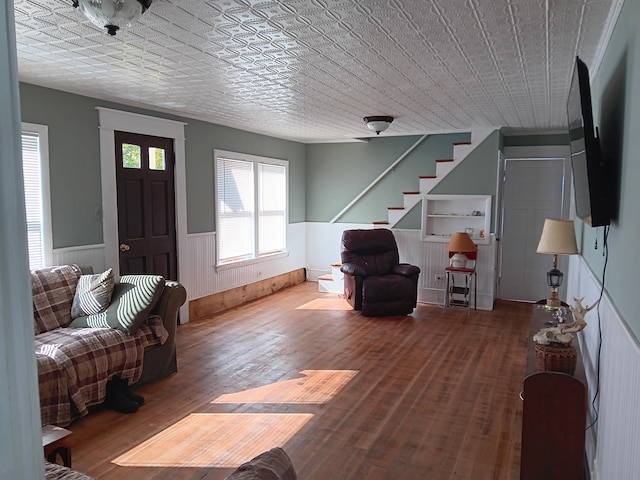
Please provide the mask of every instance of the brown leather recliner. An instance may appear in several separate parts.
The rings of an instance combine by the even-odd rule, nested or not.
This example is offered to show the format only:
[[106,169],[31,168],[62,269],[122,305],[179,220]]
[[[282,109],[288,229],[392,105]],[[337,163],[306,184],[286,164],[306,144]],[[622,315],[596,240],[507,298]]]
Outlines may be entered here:
[[354,230],[345,230],[342,235],[341,259],[342,261],[341,270],[344,274],[344,292],[345,298],[355,310],[361,310],[364,316],[392,316],[411,314],[417,303],[417,282],[420,271],[419,267],[399,262],[399,255],[395,237],[389,229],[356,229]]

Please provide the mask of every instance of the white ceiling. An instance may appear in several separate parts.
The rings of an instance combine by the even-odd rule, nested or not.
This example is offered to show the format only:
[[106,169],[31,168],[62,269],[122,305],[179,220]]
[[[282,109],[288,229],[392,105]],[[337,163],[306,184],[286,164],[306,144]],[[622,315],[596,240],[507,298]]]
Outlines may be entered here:
[[384,136],[409,135],[467,129],[480,126],[503,127],[507,133],[563,131],[566,127],[565,106],[576,54],[588,64],[592,74],[599,64],[623,0],[156,0],[136,24],[112,37],[89,23],[80,11],[73,8],[71,0],[14,0],[19,72],[21,81],[122,103],[146,107],[263,134],[309,143],[346,140],[376,135],[364,126],[363,115],[390,115],[396,118]]

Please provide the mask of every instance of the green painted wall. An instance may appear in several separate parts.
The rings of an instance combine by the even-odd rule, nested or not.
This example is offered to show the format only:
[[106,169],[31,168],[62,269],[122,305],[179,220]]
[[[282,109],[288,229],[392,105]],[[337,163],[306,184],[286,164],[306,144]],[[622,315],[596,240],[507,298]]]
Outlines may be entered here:
[[21,83],[20,88],[22,121],[48,125],[49,133],[53,248],[102,243],[102,222],[95,218],[94,210],[101,205],[101,192],[98,117],[97,106],[138,113],[185,122],[188,226],[188,234],[214,231],[214,201],[213,150],[216,148],[289,160],[289,222],[294,223],[305,221],[305,148],[304,144],[264,136],[190,119]]
[[[379,176],[398,158],[419,140],[420,136],[388,137],[374,137],[368,142],[307,145],[306,212],[307,222],[328,222]],[[403,206],[402,191],[419,191],[419,176],[435,174],[436,159],[451,158],[453,150],[453,142],[470,140],[468,132],[456,134],[434,135],[428,136],[422,143],[337,221],[341,223],[370,223],[387,219],[387,207]]]
[[547,146],[568,145],[569,143],[568,133],[564,133],[562,134],[552,134],[530,135],[503,135],[503,140],[501,147],[508,146],[506,147],[521,146]]
[[[498,169],[498,154],[500,143],[500,131],[495,131],[480,145],[456,168],[440,183],[436,186],[431,193],[436,194],[445,194],[492,195],[492,211],[495,211]],[[491,231],[495,233],[495,219],[492,213]]]
[[103,242],[102,222],[94,217],[94,209],[102,205],[101,191],[98,118],[98,113],[95,109],[97,102],[93,99],[21,83],[20,88],[22,122],[48,125],[51,211],[54,248],[81,245],[99,244]]
[[185,128],[187,168],[187,200],[189,233],[214,231],[214,180],[213,149],[219,149],[287,160],[289,161],[289,223],[297,223],[305,221],[305,184],[306,168],[304,144],[282,140],[200,121],[185,119],[188,124]]
[[[640,16],[640,1],[625,1],[599,70],[595,73],[590,71],[595,124],[599,126],[603,155],[620,165],[614,176],[619,192],[616,218],[612,223],[609,236],[609,256],[604,285],[615,306],[636,337],[640,340],[640,304],[637,299],[637,288],[635,273],[640,271],[640,256],[637,252],[640,227],[640,216],[637,209],[640,204],[640,162],[639,158],[640,146],[640,33],[637,20]],[[603,228],[592,228],[580,223],[582,229],[581,242],[582,255],[596,276],[601,279],[605,263],[603,243]]]
[[[43,124],[49,127],[53,248],[103,243],[102,222],[95,217],[95,209],[101,206],[101,191],[98,118],[97,106],[154,116],[184,122],[186,142],[187,220],[188,233],[212,232],[215,228],[213,152],[215,148],[289,160],[289,222],[328,222],[399,157],[419,140],[419,136],[393,137],[376,137],[367,142],[306,145],[247,132],[200,121],[22,83],[20,87],[23,122]],[[435,174],[436,159],[451,158],[453,142],[470,140],[469,132],[429,136],[388,175],[348,211],[338,222],[369,223],[387,218],[387,207],[403,205],[402,191],[419,190],[419,176]],[[468,160],[437,188],[439,193],[495,193],[496,135],[492,135]],[[419,205],[399,224],[400,228],[420,229],[420,210]]]
[[420,230],[422,225],[422,202],[420,201],[396,224],[394,228],[401,229],[409,229]]

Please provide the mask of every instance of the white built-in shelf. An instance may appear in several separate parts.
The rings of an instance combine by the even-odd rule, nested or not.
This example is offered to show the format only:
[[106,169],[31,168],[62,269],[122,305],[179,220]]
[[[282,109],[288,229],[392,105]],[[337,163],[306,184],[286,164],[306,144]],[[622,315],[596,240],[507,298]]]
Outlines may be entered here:
[[479,244],[489,243],[491,219],[491,195],[433,195],[426,195],[423,205],[422,237],[424,241],[441,242],[448,242],[453,234],[460,231],[468,231],[474,243]]

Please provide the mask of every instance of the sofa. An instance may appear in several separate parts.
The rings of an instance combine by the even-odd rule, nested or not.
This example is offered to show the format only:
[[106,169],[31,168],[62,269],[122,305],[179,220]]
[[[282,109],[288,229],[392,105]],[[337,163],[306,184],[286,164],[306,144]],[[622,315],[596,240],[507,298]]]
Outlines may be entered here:
[[[282,447],[275,447],[262,453],[241,465],[224,480],[297,480],[297,474],[294,466],[290,458]],[[92,478],[81,473],[54,463],[45,462],[45,466],[46,480],[92,480]],[[204,477],[205,480],[210,477],[208,475]]]
[[125,275],[115,280],[111,269],[94,275],[91,268],[74,265],[62,265],[31,271],[35,340],[42,425],[67,426],[74,420],[87,414],[90,407],[104,402],[109,381],[116,377],[134,388],[164,377],[177,371],[176,350],[176,334],[178,310],[187,298],[183,285],[156,275]]
[[67,467],[46,461],[45,462],[45,480],[93,480],[92,477],[87,476],[80,472],[71,469]]
[[224,480],[297,480],[297,474],[294,466],[289,456],[282,447],[276,447],[264,452],[239,466],[233,473]]

